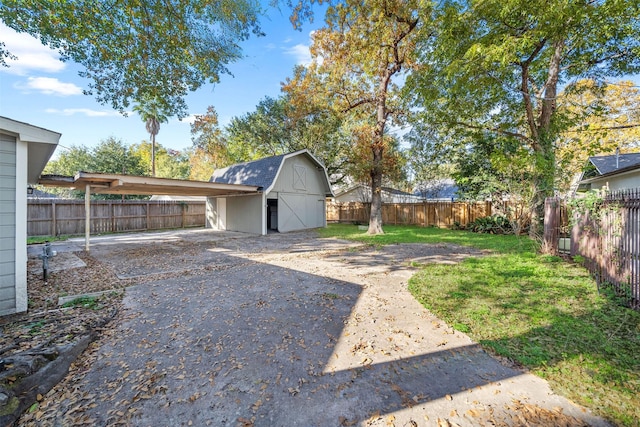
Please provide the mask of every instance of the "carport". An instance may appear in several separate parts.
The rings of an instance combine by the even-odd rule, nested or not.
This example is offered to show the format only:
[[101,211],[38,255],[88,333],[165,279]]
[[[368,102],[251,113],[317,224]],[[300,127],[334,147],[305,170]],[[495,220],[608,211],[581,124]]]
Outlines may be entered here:
[[85,193],[85,251],[90,251],[90,233],[91,215],[90,202],[91,193],[100,194],[133,195],[179,195],[217,197],[226,197],[259,193],[261,187],[248,185],[210,182],[127,175],[80,172],[73,177],[56,175],[42,175],[37,183],[46,186],[63,187],[77,190],[84,189]]

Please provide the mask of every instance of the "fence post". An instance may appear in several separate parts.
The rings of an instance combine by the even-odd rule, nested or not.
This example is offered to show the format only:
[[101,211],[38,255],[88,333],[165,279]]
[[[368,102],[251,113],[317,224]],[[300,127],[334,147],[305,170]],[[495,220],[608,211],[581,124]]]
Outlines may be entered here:
[[149,230],[150,217],[149,208],[150,210],[149,202],[147,202],[146,205],[146,222],[145,229],[148,230]]
[[56,214],[56,204],[54,200],[52,203],[52,226],[51,235],[57,237],[57,233]]
[[545,199],[544,214],[544,222],[543,243],[542,252],[550,254],[557,255],[558,251],[558,245],[560,214],[560,200],[556,197],[549,197]]

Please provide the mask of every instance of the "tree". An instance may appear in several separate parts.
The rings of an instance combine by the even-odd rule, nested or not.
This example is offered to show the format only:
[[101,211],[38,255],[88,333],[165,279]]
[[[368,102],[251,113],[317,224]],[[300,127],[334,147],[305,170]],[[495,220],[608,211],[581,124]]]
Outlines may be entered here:
[[577,2],[530,0],[451,0],[441,4],[437,11],[437,38],[425,38],[421,44],[421,72],[413,75],[409,84],[416,92],[415,104],[421,107],[421,121],[458,130],[464,138],[474,131],[480,138],[487,134],[514,139],[528,153],[535,193],[530,209],[532,222],[531,235],[536,236],[539,229],[545,197],[553,194],[556,162],[555,147],[558,137],[569,125],[565,117],[558,112],[558,89],[577,78],[588,76],[598,80],[608,76],[618,76],[640,70],[640,35],[638,27],[639,7],[637,2],[614,0],[593,0]]
[[227,148],[225,139],[219,126],[218,115],[213,106],[209,106],[206,113],[202,115],[196,115],[194,122],[191,125],[191,130],[193,145],[195,150],[191,155],[197,155],[200,162],[212,167],[209,171],[207,179],[210,178],[214,169],[223,167],[233,163],[232,157]]
[[372,190],[372,201],[368,234],[383,234],[381,208],[381,188],[385,171],[385,155],[393,138],[388,138],[388,127],[394,119],[400,119],[398,77],[415,64],[414,59],[417,36],[424,29],[421,20],[428,16],[430,5],[426,2],[415,0],[404,1],[396,0],[346,0],[328,8],[326,15],[326,27],[314,33],[311,51],[314,62],[307,68],[298,67],[293,78],[287,81],[284,90],[289,93],[295,106],[316,105],[323,102],[336,112],[349,115],[358,128],[360,139],[356,149],[367,148],[366,163]]
[[189,151],[188,157],[189,161],[189,179],[193,180],[206,181],[210,180],[213,172],[218,167],[216,161],[209,153],[197,147],[193,147]]
[[318,109],[311,105],[307,105],[303,108],[293,108],[287,95],[276,98],[267,97],[260,101],[255,110],[240,117],[235,117],[224,130],[227,149],[233,163],[254,160],[262,157],[283,154],[303,149],[307,149],[326,166],[331,184],[342,184],[350,172],[350,168],[354,161],[351,148],[352,137],[346,122],[331,111]]
[[146,130],[149,132],[152,146],[151,147],[151,174],[154,178],[156,175],[156,163],[155,159],[156,145],[155,137],[159,132],[161,123],[166,123],[168,120],[166,115],[164,115],[161,109],[161,104],[157,98],[142,97],[142,99],[133,109],[141,118],[145,123]]
[[556,159],[558,168],[556,188],[563,192],[569,191],[577,176],[581,172],[590,156],[612,154],[618,149],[623,153],[637,150],[640,145],[640,90],[630,81],[599,84],[595,80],[584,79],[566,87],[559,98],[557,107],[570,119],[571,127],[561,134],[556,144]]
[[[49,161],[43,173],[70,176],[75,176],[79,171],[87,172],[121,174],[142,175],[147,169],[143,159],[135,149],[135,147],[128,147],[120,140],[110,136],[91,150],[85,147],[72,146],[69,150],[61,152],[59,158]],[[57,193],[79,198],[84,198],[84,191],[74,191],[70,194],[64,190]],[[95,197],[107,199],[113,199],[122,197],[117,195],[96,195]],[[137,196],[126,196],[130,198],[140,198]]]
[[[87,94],[94,94],[100,103],[108,104],[124,114],[132,101],[138,101],[146,97],[158,100],[159,110],[168,116],[187,117],[185,97],[189,91],[194,91],[207,82],[217,82],[221,74],[228,73],[226,65],[242,57],[239,42],[248,38],[251,33],[261,34],[257,17],[263,12],[260,3],[254,0],[233,0],[211,1],[190,0],[166,2],[148,0],[132,1],[120,0],[106,1],[84,0],[73,1],[31,0],[3,0],[0,4],[0,21],[19,32],[25,32],[39,38],[42,43],[59,51],[64,61],[72,60],[84,67],[80,75],[91,80]],[[10,54],[4,46],[0,45],[0,64]]]
[[[183,179],[188,179],[190,170],[189,150],[179,151],[165,148],[161,145],[157,144],[155,150],[156,176],[164,178]],[[130,152],[139,158],[141,162],[146,167],[138,173],[141,175],[149,175],[151,162],[152,144],[146,140],[140,143],[131,145]]]

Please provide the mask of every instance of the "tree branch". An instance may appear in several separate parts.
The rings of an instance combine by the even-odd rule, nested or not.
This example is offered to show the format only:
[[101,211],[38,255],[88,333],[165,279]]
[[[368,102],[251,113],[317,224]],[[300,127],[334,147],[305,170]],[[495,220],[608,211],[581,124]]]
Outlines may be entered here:
[[504,130],[497,127],[491,127],[487,126],[475,125],[468,123],[456,121],[451,122],[446,123],[448,124],[453,124],[471,129],[490,131],[502,135],[516,138],[529,144],[531,144],[534,142],[531,138],[519,133]]

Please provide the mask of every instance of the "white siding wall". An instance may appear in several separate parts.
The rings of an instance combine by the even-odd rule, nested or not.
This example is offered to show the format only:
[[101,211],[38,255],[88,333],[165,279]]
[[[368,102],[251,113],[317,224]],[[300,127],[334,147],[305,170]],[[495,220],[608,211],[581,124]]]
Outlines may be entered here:
[[16,184],[16,152],[17,146],[15,138],[4,134],[0,134],[0,315],[16,312]]
[[591,186],[592,189],[600,189],[608,185],[609,191],[613,191],[627,189],[631,189],[640,188],[640,171],[634,171],[634,173],[624,174],[609,177],[593,182]]

